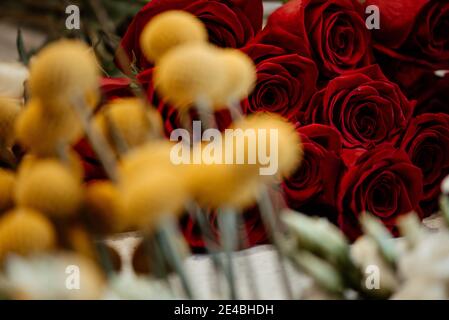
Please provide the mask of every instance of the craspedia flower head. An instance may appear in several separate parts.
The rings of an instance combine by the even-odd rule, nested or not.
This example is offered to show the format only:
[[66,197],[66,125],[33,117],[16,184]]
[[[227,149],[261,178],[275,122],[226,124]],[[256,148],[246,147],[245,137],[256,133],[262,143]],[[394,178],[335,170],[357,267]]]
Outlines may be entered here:
[[8,254],[28,255],[33,253],[50,250],[56,246],[56,233],[52,224],[44,215],[34,210],[26,208],[17,208],[6,213],[0,220],[0,261],[4,261]]
[[0,168],[0,213],[6,210],[11,208],[13,205],[13,192],[15,184],[15,174],[11,171],[4,169]]
[[14,141],[14,130],[15,122],[20,112],[20,106],[17,100],[5,98],[0,98],[0,145],[3,147],[9,148],[13,145]]
[[33,154],[29,153],[24,155],[22,159],[18,168],[17,175],[17,179],[18,181],[28,176],[33,169],[34,165],[38,164],[44,160],[58,161],[67,168],[69,169],[72,174],[80,180],[82,180],[84,176],[84,171],[81,159],[79,155],[75,151],[71,150],[67,150],[65,162],[61,159],[54,157],[39,157]]
[[119,174],[121,180],[121,184],[126,185],[128,181],[132,182],[136,178],[145,170],[153,166],[164,167],[170,170],[177,170],[171,160],[170,155],[173,150],[174,144],[165,140],[158,140],[149,142],[133,150],[124,156],[118,166]]
[[[186,179],[189,190],[197,202],[206,207],[219,208],[217,207],[227,206],[239,209],[244,209],[254,204],[261,187],[261,182],[257,171],[253,166],[242,163],[236,163],[234,158],[232,164],[226,164],[224,158],[222,162],[209,163],[204,161],[200,164],[192,164],[184,165],[183,168],[187,175]],[[203,152],[205,146],[201,149],[193,149],[193,152]]]
[[193,15],[185,11],[173,10],[164,12],[156,16],[146,25],[141,34],[140,39],[140,46],[146,58],[150,61],[156,62],[164,55],[172,49],[182,44],[190,43],[207,42],[208,35],[205,27],[202,22]]
[[175,48],[165,55],[158,63],[154,72],[154,82],[156,89],[168,102],[181,109],[189,107],[200,101],[205,101],[211,104],[220,93],[225,83],[225,78],[224,65],[219,57],[219,50],[211,45],[197,44],[187,44]]
[[215,102],[215,106],[220,107],[226,106],[230,102],[235,101],[239,102],[248,96],[254,88],[257,77],[256,72],[256,68],[253,62],[246,54],[239,50],[235,49],[223,49],[220,54],[222,60],[225,66],[226,77],[226,81],[220,96],[217,96],[217,101]]
[[115,150],[119,149],[117,144],[124,143],[126,147],[133,148],[143,144],[151,138],[155,137],[162,136],[162,120],[158,112],[154,109],[147,110],[139,98],[125,98],[123,99],[117,99],[102,108],[101,112],[98,113],[94,119],[94,122],[100,131]]
[[118,220],[120,228],[124,231],[134,230],[138,229],[143,230],[151,230],[157,227],[163,217],[168,214],[175,215],[181,213],[184,204],[188,197],[187,190],[181,178],[174,172],[165,168],[157,168],[153,167],[152,169],[142,172],[140,176],[135,178],[132,182],[128,182],[125,187],[120,188],[122,196],[122,210],[119,210],[120,216]]
[[117,187],[109,181],[96,181],[89,184],[86,189],[85,202],[86,204],[88,224],[93,228],[95,232],[104,233],[111,233],[117,231],[117,218],[119,214],[120,207],[121,195]]
[[[285,178],[292,174],[302,161],[303,155],[303,149],[299,134],[296,131],[295,126],[286,119],[276,114],[268,113],[256,113],[240,120],[234,123],[232,127],[234,130],[241,129],[245,133],[247,129],[254,133],[256,138],[252,142],[257,155],[264,152],[271,161],[277,161],[277,166],[276,175]],[[264,166],[261,162],[258,155],[257,163],[260,168]],[[260,139],[261,135],[265,135],[265,139]]]
[[65,40],[67,39],[54,42],[42,49],[33,59],[30,68],[29,85],[31,97],[38,97],[45,100],[53,100],[62,101],[69,103],[73,96],[77,94],[83,97],[98,90],[99,84],[99,71],[96,59],[90,48],[85,44],[77,40]]
[[67,167],[55,160],[49,159],[39,161],[33,165],[32,170],[28,170],[26,175],[21,176],[16,185],[15,196],[16,203],[21,206],[32,208],[44,213],[53,218],[66,218],[74,216],[79,210],[83,202],[83,189],[79,177],[72,173]]
[[32,99],[20,114],[16,122],[15,128],[16,138],[20,144],[34,153],[40,156],[55,156],[59,147],[73,144],[81,138],[83,134],[81,123],[75,113],[69,109],[65,111],[61,110],[56,113],[45,112],[42,101],[37,99]]
[[64,235],[62,236],[65,247],[68,249],[76,252],[95,261],[98,258],[97,255],[94,244],[94,240],[92,236],[88,231],[84,225],[78,224],[73,224],[63,229]]

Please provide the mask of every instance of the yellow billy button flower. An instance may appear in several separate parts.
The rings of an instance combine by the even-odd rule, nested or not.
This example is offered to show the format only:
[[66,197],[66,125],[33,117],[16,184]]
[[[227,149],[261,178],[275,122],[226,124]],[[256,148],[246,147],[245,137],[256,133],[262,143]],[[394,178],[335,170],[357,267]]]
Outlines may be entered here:
[[15,200],[18,205],[36,209],[54,218],[68,218],[78,213],[83,201],[83,190],[80,179],[64,165],[55,160],[48,159],[39,161],[32,166],[32,170],[28,170],[26,175],[21,176],[16,186],[15,195]]
[[172,10],[174,11],[167,11],[156,16],[144,27],[140,37],[140,46],[145,56],[149,61],[156,62],[168,52],[172,49],[182,44],[207,42],[208,35],[205,27],[203,23],[193,15],[184,11]]
[[221,91],[226,81],[223,61],[220,59],[219,50],[210,45],[200,44],[186,44],[175,48],[168,53],[157,63],[154,75],[154,82],[157,90],[165,99],[176,107],[184,110],[193,105],[202,102],[212,104]]
[[56,246],[56,234],[53,226],[49,220],[43,215],[35,210],[24,208],[20,208],[7,212],[0,220],[0,261],[4,261],[8,254],[28,255],[33,253],[50,250]]
[[170,156],[174,144],[165,140],[155,140],[147,143],[133,150],[124,156],[118,166],[119,173],[122,185],[126,185],[128,181],[131,182],[141,174],[145,170],[153,166],[166,167],[170,170],[175,170],[176,168],[171,161]]
[[178,176],[178,171],[170,170],[164,166],[160,167],[154,166],[148,170],[145,170],[137,177],[132,181],[127,182],[125,187],[120,188],[122,196],[122,210],[120,210],[121,215],[119,220],[119,224],[124,231],[133,230],[137,229],[142,230],[151,231],[159,226],[165,215],[176,215],[182,212],[183,207],[188,197],[187,190],[184,184],[183,177]]
[[15,174],[11,171],[0,168],[0,212],[2,212],[12,207],[13,205],[13,193],[16,177],[15,179]]
[[81,139],[83,133],[81,125],[75,113],[71,109],[52,112],[46,111],[41,100],[32,99],[18,117],[15,128],[17,141],[32,152],[40,156],[55,156],[59,147],[70,145]]
[[219,108],[224,107],[232,103],[239,102],[245,98],[250,94],[254,87],[257,79],[256,68],[253,62],[246,54],[239,50],[235,49],[224,49],[220,51],[220,56],[225,66],[226,81],[220,94],[216,98],[214,106]]
[[20,112],[20,107],[19,103],[15,100],[7,98],[0,98],[0,147],[11,148],[14,142],[14,126]]
[[[261,153],[272,162],[277,161],[278,170],[276,175],[285,178],[292,174],[300,164],[303,158],[303,149],[300,137],[295,128],[294,125],[279,115],[267,113],[256,113],[240,120],[234,123],[231,128],[235,130],[241,129],[244,132],[248,131],[255,134],[255,139],[250,134],[251,139],[247,140],[249,143],[253,143],[255,151],[257,156],[257,164],[259,170],[265,166],[261,161],[259,156]],[[248,153],[244,156],[248,157]]]
[[49,107],[63,107],[62,103],[71,103],[71,99],[76,95],[80,95],[84,97],[88,100],[95,96],[99,86],[99,78],[100,74],[97,62],[92,51],[87,45],[80,41],[76,40],[60,40],[50,44],[41,50],[33,59],[30,68],[29,84],[30,92],[32,97],[38,97],[44,100],[58,101],[57,105],[46,105]]
[[111,233],[117,231],[117,220],[120,214],[119,212],[121,203],[121,195],[117,187],[109,181],[98,181],[89,184],[86,189],[86,197],[87,219],[89,224],[96,232],[103,233]]
[[188,191],[186,185],[186,180],[182,168],[176,166],[171,162],[170,155],[172,150],[173,144],[169,142],[161,140],[162,141],[152,141],[136,149],[124,156],[119,166],[120,181],[119,185],[121,209],[119,210],[120,216],[118,222],[122,230],[149,229],[157,225],[164,214],[176,214],[181,212],[183,206],[188,197]]
[[133,148],[143,144],[151,138],[159,137],[163,135],[162,120],[158,112],[154,109],[146,108],[138,98],[125,98],[123,99],[117,99],[102,108],[101,112],[96,115],[94,122],[112,147],[119,153],[121,143],[127,148]]
[[[187,175],[187,182],[190,190],[198,202],[203,206],[215,208],[226,206],[238,209],[243,209],[248,207],[254,203],[260,190],[260,180],[258,172],[253,166],[246,163],[236,163],[237,158],[235,145],[229,145],[234,141],[228,140],[223,140],[223,158],[219,161],[203,161],[199,164],[185,164],[183,167]],[[202,145],[202,148],[198,149],[194,147],[192,151],[193,159],[202,157],[205,149],[211,146],[212,143]],[[227,165],[225,153],[233,151],[232,161]],[[195,153],[203,153],[197,157]]]

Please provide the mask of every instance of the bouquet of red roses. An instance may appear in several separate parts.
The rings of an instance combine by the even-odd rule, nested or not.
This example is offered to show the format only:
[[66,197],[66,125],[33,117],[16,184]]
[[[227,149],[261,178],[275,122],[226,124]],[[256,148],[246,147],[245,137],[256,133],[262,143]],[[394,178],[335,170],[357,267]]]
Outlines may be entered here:
[[[259,111],[268,111],[280,114],[296,124],[304,146],[304,160],[301,166],[289,180],[283,182],[282,186],[287,205],[306,214],[324,216],[338,225],[352,240],[361,234],[358,218],[362,212],[369,212],[381,220],[392,232],[396,233],[396,221],[399,216],[414,211],[423,219],[436,211],[442,178],[449,173],[449,70],[449,46],[449,0],[396,0],[291,0],[271,14],[262,30],[263,7],[261,0],[153,0],[136,15],[121,42],[121,46],[138,72],[136,79],[144,86],[149,99],[162,115],[167,133],[180,126],[176,110],[157,95],[152,84],[153,65],[146,60],[140,49],[139,38],[144,26],[156,15],[167,10],[184,10],[198,17],[207,27],[210,41],[218,46],[239,48],[253,60],[257,68],[257,83],[252,93],[242,104],[243,111],[248,114]],[[104,79],[103,90],[109,98],[131,94],[130,81],[121,79]],[[247,215],[247,227],[252,245],[266,240],[256,210],[251,210]],[[189,219],[184,231],[192,246],[201,246]],[[230,118],[226,111],[217,115],[219,127],[229,126]]]

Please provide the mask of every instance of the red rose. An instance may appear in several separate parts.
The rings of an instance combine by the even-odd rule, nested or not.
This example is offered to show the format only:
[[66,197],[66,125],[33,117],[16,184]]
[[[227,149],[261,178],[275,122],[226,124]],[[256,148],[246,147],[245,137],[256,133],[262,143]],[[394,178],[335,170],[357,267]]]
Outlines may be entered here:
[[143,70],[151,66],[142,54],[139,43],[140,35],[144,27],[155,15],[168,10],[184,10],[191,13],[199,18],[205,24],[209,34],[209,40],[213,43],[220,46],[238,48],[245,46],[256,34],[262,28],[263,9],[261,0],[152,0],[140,10],[134,18],[122,40],[121,45],[132,61],[135,56],[136,65],[139,69]]
[[407,154],[403,150],[395,149],[391,144],[382,144],[360,156],[353,166],[350,166],[341,181],[337,198],[338,208],[338,222],[340,227],[350,239],[355,240],[361,233],[360,226],[358,221],[360,216],[363,212],[368,212],[379,219],[392,231],[396,231],[395,226],[396,220],[400,215],[415,211],[419,212],[419,203],[422,197],[423,189],[422,174],[420,169],[412,164]]
[[[431,73],[423,84],[425,86],[424,90],[419,90],[420,94],[417,98],[417,105],[415,109],[415,114],[430,113],[435,113],[439,112],[449,114],[449,73],[442,78],[440,78]],[[428,86],[430,82],[432,85]]]
[[243,50],[253,59],[256,64],[257,70],[257,83],[255,88],[247,100],[244,101],[242,108],[245,113],[252,113],[260,111],[266,111],[280,114],[289,119],[294,118],[300,109],[303,109],[310,99],[312,95],[316,92],[316,85],[318,74],[315,64],[311,59],[303,57],[297,54],[286,54],[284,50],[273,45],[253,44]]
[[440,191],[440,184],[443,178],[449,174],[449,115],[440,113],[438,114],[423,114],[412,120],[409,127],[406,132],[402,141],[401,148],[405,150],[409,156],[413,164],[421,169],[423,174],[424,194],[421,204],[423,211],[426,215],[430,215],[436,211],[438,207],[438,198]]
[[311,58],[316,62],[320,72],[320,78],[329,79],[346,71],[370,64],[372,59],[370,34],[366,27],[361,5],[355,0],[291,0],[272,14],[269,18],[266,27],[259,37],[258,42],[277,45],[302,56]]
[[133,93],[130,86],[132,81],[128,78],[107,78],[103,77],[100,81],[100,87],[102,95],[105,99],[103,99],[107,101],[115,98],[119,98],[133,96]]
[[287,180],[283,184],[283,188],[286,200],[289,207],[301,212],[313,215],[325,216],[335,221],[336,215],[336,202],[337,184],[344,169],[343,161],[340,156],[342,144],[340,134],[333,127],[317,124],[312,124],[298,129],[298,132],[301,136],[304,153],[304,157],[301,165],[297,171]]
[[414,103],[409,102],[401,92],[397,85],[387,80],[377,65],[374,65],[346,73],[330,81],[326,87],[314,95],[304,115],[304,122],[309,123],[319,123],[333,126],[342,134],[344,148],[371,148],[382,142],[396,142],[406,127],[413,112]]
[[372,30],[375,41],[374,49],[379,62],[388,76],[393,80],[397,82],[413,96],[414,91],[412,87],[422,82],[421,76],[430,71],[449,68],[449,0],[398,0],[394,1],[388,0],[366,0],[365,5],[378,5],[380,14],[380,30]]

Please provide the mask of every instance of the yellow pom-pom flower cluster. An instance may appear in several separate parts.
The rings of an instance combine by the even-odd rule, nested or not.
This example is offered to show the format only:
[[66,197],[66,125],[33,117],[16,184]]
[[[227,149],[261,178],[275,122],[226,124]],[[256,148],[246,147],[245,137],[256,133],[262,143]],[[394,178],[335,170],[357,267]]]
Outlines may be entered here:
[[157,61],[168,52],[177,46],[188,43],[199,43],[207,41],[208,34],[204,24],[191,14],[184,11],[173,10],[162,13],[153,18],[145,27],[142,32],[140,39],[140,45],[145,56],[150,61]]
[[83,189],[79,178],[65,166],[55,160],[47,159],[36,162],[29,171],[28,169],[26,175],[22,175],[17,183],[15,191],[15,198],[17,205],[34,209],[44,213],[54,218],[67,218],[76,214],[80,209],[83,202]]
[[0,98],[0,146],[6,148],[11,148],[14,142],[14,128],[16,120],[20,112],[20,107],[19,103],[15,100],[6,98]]
[[119,154],[120,144],[124,144],[123,148],[133,148],[142,145],[151,137],[155,137],[162,136],[162,120],[159,114],[156,110],[148,108],[142,104],[141,100],[134,98],[128,98],[124,99],[117,99],[106,105],[102,109],[96,116],[94,122],[100,131],[114,150]]
[[56,234],[53,226],[49,220],[45,216],[34,210],[22,208],[10,211],[0,218],[0,261],[2,261],[11,253],[22,255],[27,255],[42,251],[46,251],[55,247],[56,243]]
[[76,40],[61,40],[50,44],[41,50],[38,55],[33,58],[30,69],[29,86],[31,96],[47,101],[55,101],[56,103],[47,105],[49,108],[54,107],[61,107],[72,102],[71,99],[78,95],[87,98],[93,99],[98,91],[99,79],[99,73],[97,63],[93,52],[88,46],[81,42]]

